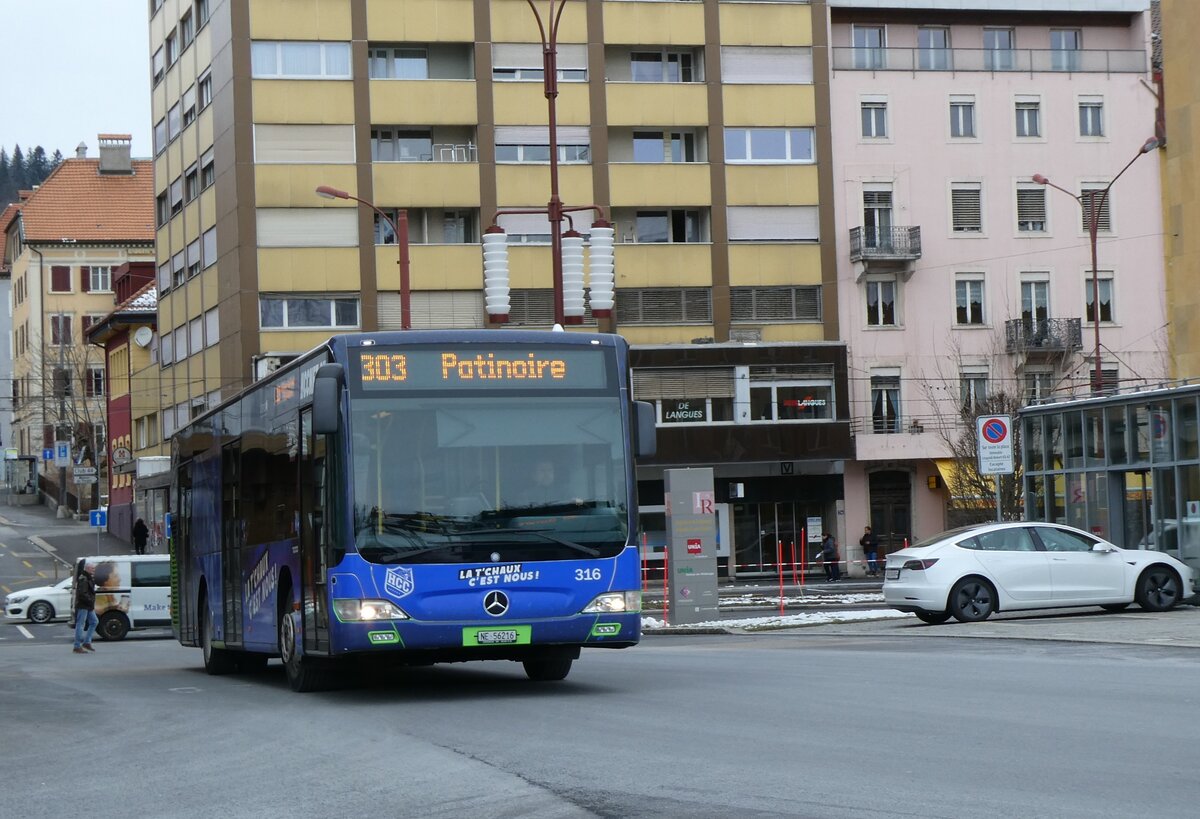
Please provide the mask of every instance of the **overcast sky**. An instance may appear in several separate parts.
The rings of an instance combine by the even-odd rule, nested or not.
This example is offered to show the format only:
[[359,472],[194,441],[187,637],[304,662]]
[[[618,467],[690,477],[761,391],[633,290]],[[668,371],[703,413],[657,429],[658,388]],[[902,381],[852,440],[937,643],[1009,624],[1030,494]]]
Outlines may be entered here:
[[0,0],[0,47],[4,68],[0,73],[0,143],[11,156],[15,143],[25,152],[40,144],[49,156],[57,149],[70,158],[81,141],[87,144],[89,157],[98,157],[97,133],[127,133],[133,136],[132,150],[134,157],[148,157],[152,155],[148,43],[148,0]]

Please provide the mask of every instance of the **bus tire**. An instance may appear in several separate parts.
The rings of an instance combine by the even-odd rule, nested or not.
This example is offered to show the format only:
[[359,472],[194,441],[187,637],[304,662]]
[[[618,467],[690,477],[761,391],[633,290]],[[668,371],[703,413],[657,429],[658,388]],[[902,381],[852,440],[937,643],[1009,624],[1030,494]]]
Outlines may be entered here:
[[201,644],[205,671],[210,675],[224,675],[232,673],[237,666],[232,652],[226,650],[213,647],[213,632],[212,613],[205,596],[201,598]]
[[125,638],[130,628],[129,621],[123,613],[116,611],[111,611],[103,614],[98,621],[97,634],[103,641],[119,641]]
[[527,677],[532,681],[544,682],[551,681],[560,681],[566,678],[571,668],[575,653],[564,649],[549,649],[544,652],[524,660],[523,665]]
[[293,691],[301,693],[322,690],[328,686],[328,671],[314,658],[304,656],[298,644],[300,639],[299,612],[280,611],[278,627],[279,633],[279,650],[289,684]]

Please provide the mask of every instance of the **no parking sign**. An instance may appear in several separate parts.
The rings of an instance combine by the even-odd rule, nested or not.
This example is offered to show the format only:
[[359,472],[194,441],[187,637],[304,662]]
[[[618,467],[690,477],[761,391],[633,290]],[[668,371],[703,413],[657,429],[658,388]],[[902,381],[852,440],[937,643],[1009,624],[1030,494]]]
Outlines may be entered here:
[[992,415],[977,417],[977,432],[979,467],[980,474],[1012,474],[1014,470],[1014,462],[1011,429],[1011,417],[1007,415]]

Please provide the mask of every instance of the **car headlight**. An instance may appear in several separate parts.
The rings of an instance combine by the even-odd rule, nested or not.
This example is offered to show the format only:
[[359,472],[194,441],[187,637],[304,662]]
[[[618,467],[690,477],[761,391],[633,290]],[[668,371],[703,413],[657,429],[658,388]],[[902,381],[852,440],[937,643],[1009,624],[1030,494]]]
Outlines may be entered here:
[[606,613],[637,612],[641,610],[641,591],[625,591],[623,592],[611,592],[602,594],[598,596],[581,611],[584,613]]
[[28,595],[22,594],[7,597],[5,601],[5,605],[14,604],[18,604],[23,602],[28,599]]
[[342,621],[364,621],[405,620],[410,619],[406,613],[390,601],[378,599],[335,599],[333,602],[336,615]]

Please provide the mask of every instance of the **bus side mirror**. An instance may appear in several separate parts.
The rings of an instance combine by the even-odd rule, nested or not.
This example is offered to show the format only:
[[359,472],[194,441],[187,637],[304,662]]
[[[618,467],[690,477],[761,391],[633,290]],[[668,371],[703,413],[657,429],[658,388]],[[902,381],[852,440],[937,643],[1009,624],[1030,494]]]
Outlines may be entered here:
[[656,412],[655,407],[652,403],[641,401],[634,401],[636,416],[636,458],[650,458],[656,454]]
[[340,364],[323,364],[318,368],[315,378],[313,390],[313,430],[315,434],[332,434],[338,432],[340,415],[339,411],[341,389],[344,379],[344,371]]

